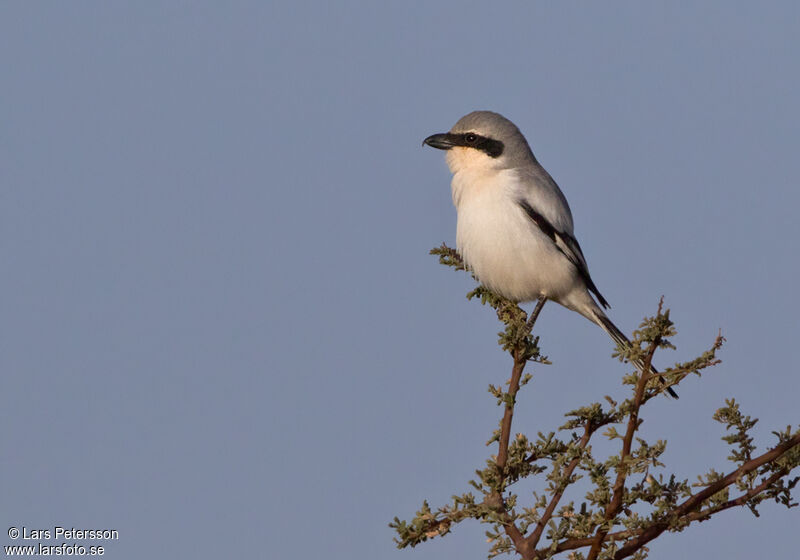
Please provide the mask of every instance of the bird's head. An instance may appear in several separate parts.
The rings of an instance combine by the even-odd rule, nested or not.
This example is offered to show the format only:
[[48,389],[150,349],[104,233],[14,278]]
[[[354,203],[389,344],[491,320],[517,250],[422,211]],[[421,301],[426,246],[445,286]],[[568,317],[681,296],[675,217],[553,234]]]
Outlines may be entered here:
[[430,135],[422,143],[435,148],[447,151],[446,159],[451,172],[455,173],[468,169],[477,171],[513,168],[533,160],[533,155],[523,135],[513,123],[498,113],[487,111],[475,111],[461,118],[449,132]]

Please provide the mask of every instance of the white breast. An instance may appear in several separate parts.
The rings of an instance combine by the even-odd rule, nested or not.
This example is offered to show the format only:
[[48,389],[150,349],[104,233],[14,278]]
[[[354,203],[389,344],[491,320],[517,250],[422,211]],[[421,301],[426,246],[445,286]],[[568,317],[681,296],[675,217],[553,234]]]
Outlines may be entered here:
[[562,295],[573,289],[576,278],[574,268],[550,239],[533,223],[518,203],[520,188],[518,176],[514,170],[491,171],[487,173],[463,171],[454,174],[452,184],[453,201],[458,212],[457,247],[467,264],[482,283],[495,292],[515,301],[529,301],[545,295],[558,301]]

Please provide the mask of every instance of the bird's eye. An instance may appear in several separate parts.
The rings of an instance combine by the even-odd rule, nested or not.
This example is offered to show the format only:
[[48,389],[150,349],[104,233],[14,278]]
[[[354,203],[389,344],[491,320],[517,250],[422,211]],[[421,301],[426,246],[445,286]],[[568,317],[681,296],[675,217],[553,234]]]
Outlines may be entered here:
[[468,143],[474,143],[477,139],[477,135],[473,133],[467,133],[465,136],[465,141]]

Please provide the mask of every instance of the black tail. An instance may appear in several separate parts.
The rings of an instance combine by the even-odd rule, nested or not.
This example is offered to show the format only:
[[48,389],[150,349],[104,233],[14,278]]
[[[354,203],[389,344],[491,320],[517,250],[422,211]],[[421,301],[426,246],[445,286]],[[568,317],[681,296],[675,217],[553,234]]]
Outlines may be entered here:
[[[618,345],[630,347],[630,342],[625,335],[613,323],[608,317],[601,313],[595,313],[598,323],[611,337]],[[643,372],[645,364],[640,360],[636,360],[632,362],[636,368],[641,372]],[[671,387],[667,387],[666,390],[669,395],[675,399],[679,398],[676,392]],[[651,364],[650,369],[653,374],[658,374],[658,372]],[[662,383],[666,382],[664,378],[660,376],[660,379]]]

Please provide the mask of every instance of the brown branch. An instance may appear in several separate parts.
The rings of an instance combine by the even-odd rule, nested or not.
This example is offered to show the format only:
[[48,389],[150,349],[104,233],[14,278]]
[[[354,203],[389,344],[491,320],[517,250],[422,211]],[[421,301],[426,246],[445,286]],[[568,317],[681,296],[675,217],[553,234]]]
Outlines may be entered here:
[[[760,484],[735,498],[702,511],[692,511],[679,519],[690,522],[701,522],[722,511],[746,504],[749,500],[765,491],[772,485],[790,472],[789,468],[782,468],[763,480]],[[548,554],[557,554],[565,551],[578,549],[590,546],[596,541],[596,536],[566,539],[558,543],[555,548],[545,547],[531,551],[529,547],[534,546],[539,539],[534,539],[533,535],[525,538],[514,525],[509,535],[519,551],[526,550],[531,558],[542,558]],[[609,533],[604,538],[604,542],[625,540],[642,535],[647,529],[625,530]],[[442,525],[449,527],[452,519],[445,518],[432,523],[426,532],[427,536],[432,537],[440,534]],[[734,476],[728,485],[733,484],[739,477]],[[795,444],[788,447],[785,452],[795,445],[800,444],[799,439]],[[510,516],[506,513],[501,516],[510,520]],[[639,548],[630,551],[632,555]],[[780,454],[770,459],[775,460]],[[716,490],[721,491],[724,486]],[[555,508],[548,508],[552,512]],[[546,521],[541,525],[546,525]]]
[[526,323],[525,333],[530,334],[537,319],[543,307],[547,300],[547,296],[541,296]]
[[[758,485],[740,496],[702,511],[693,511],[681,517],[689,522],[704,521],[715,514],[728,509],[746,504],[748,500],[762,493],[781,478],[790,472],[788,468],[783,468],[766,478]],[[549,553],[556,554],[564,551],[578,549],[590,546],[595,542],[596,536],[591,537],[575,538],[562,541],[556,545],[555,550],[548,547],[535,550],[535,557],[540,558]],[[640,536],[649,529],[639,529],[637,530],[625,530],[607,534],[603,541],[618,541]],[[727,486],[735,482],[739,477],[732,473],[727,478],[734,475],[728,484],[720,488],[716,488],[712,495]],[[783,450],[784,453],[795,445],[800,444],[800,439],[794,444]],[[770,462],[781,455],[780,454],[771,456]],[[638,547],[630,550],[629,555],[636,551]],[[710,498],[704,489],[703,494]]]
[[[498,471],[498,488],[502,488],[505,480],[505,468],[507,463],[510,432],[516,393],[518,392],[521,375],[524,369],[526,361],[522,356],[521,349],[514,349],[514,361],[508,394],[511,400],[506,403],[503,420],[502,420],[498,454],[496,464]],[[507,507],[500,491],[495,491],[490,498],[502,505],[505,532],[512,541],[520,554],[527,559],[528,546],[525,537],[513,521],[508,513]]]
[[[562,541],[557,544],[554,551],[550,547],[537,549],[535,552],[535,557],[540,558],[549,553],[556,554],[567,550],[571,550],[583,548],[592,545],[596,539],[595,535],[590,537],[573,538]],[[607,534],[603,540],[607,541],[623,540],[638,535],[642,530],[625,530]]]
[[[516,395],[519,389],[520,381],[526,362],[521,345],[519,343],[512,353],[514,361],[511,378],[509,382],[509,389],[507,393],[509,400],[506,404],[504,414],[501,425],[501,433],[499,443],[499,448],[496,463],[500,473],[501,481],[505,478],[504,471],[507,460],[508,449]],[[541,297],[532,313],[530,318],[526,324],[526,328],[530,333],[535,322],[547,298]]]
[[526,559],[531,558],[530,553],[530,549],[524,536],[514,522],[510,520],[510,516],[507,512],[504,516],[508,517],[508,521],[504,524],[504,529],[506,533],[511,539],[519,553]]
[[758,485],[739,497],[717,505],[702,511],[693,512],[685,516],[690,522],[697,521],[705,521],[711,516],[721,511],[734,507],[743,505],[749,500],[761,493],[778,480],[789,473],[789,468],[782,468],[764,480]]
[[[736,482],[740,477],[753,471],[768,463],[772,462],[794,447],[800,444],[800,432],[791,438],[758,457],[747,462],[721,479],[709,485],[703,490],[693,495],[676,508],[668,515],[666,520],[648,527],[636,538],[627,543],[616,552],[614,559],[620,560],[634,553],[647,543],[656,538],[669,528],[671,520],[679,519],[701,508],[704,501],[725,488]],[[743,504],[750,497],[747,492],[744,496],[731,501],[737,501],[744,497]],[[705,518],[702,512],[698,512],[698,519]],[[731,504],[728,508],[740,504]],[[763,482],[756,488],[763,486]]]
[[[524,336],[514,349],[512,353],[514,364],[507,394],[508,399],[505,405],[504,415],[501,424],[501,433],[498,443],[499,447],[497,457],[495,462],[498,470],[498,488],[502,490],[506,475],[505,471],[508,458],[508,450],[516,396],[519,390],[521,377],[527,361],[524,352]],[[508,513],[500,490],[498,490],[491,496],[493,500],[501,504],[505,513],[504,518],[504,530],[514,544],[518,552],[526,559],[532,558],[533,547],[527,541]],[[530,333],[539,314],[546,301],[546,297],[541,297],[526,324],[527,333]]]
[[[656,337],[649,347],[642,371],[636,385],[633,407],[629,414],[628,422],[619,461],[617,468],[617,475],[613,489],[613,496],[606,509],[604,517],[606,522],[611,522],[621,509],[628,469],[626,461],[630,455],[633,437],[639,426],[639,410],[642,405],[646,386],[652,375],[648,373],[656,349],[660,342],[660,337]],[[612,527],[603,523],[598,529],[586,560],[596,560],[606,536]],[[658,309],[661,313],[661,302]]]
[[[691,513],[684,517],[690,522],[702,521],[719,512],[734,507],[743,505],[748,500],[762,492],[775,482],[788,473],[788,469],[782,469],[766,479],[759,485],[741,496],[703,511]],[[591,545],[595,542],[596,536],[569,539],[559,542],[555,549],[543,548],[536,550],[536,557],[542,557],[549,552],[556,554],[568,550],[580,549]],[[626,530],[606,534],[604,541],[610,541],[623,540],[640,535],[645,529]]]
[[511,378],[509,382],[509,388],[507,394],[508,400],[505,405],[504,415],[501,424],[501,432],[498,453],[496,463],[501,481],[505,478],[505,469],[508,457],[508,449],[516,395],[518,391],[522,373],[526,364],[526,360],[522,356],[522,349],[514,349],[513,353],[514,361]]
[[552,517],[554,511],[560,501],[567,486],[574,470],[580,462],[582,453],[586,447],[594,431],[588,420],[584,432],[578,445],[580,452],[570,462],[564,469],[562,474],[563,482],[562,486],[554,493],[544,513],[538,522],[533,532],[527,539],[531,548],[535,547],[538,543],[545,527]]

